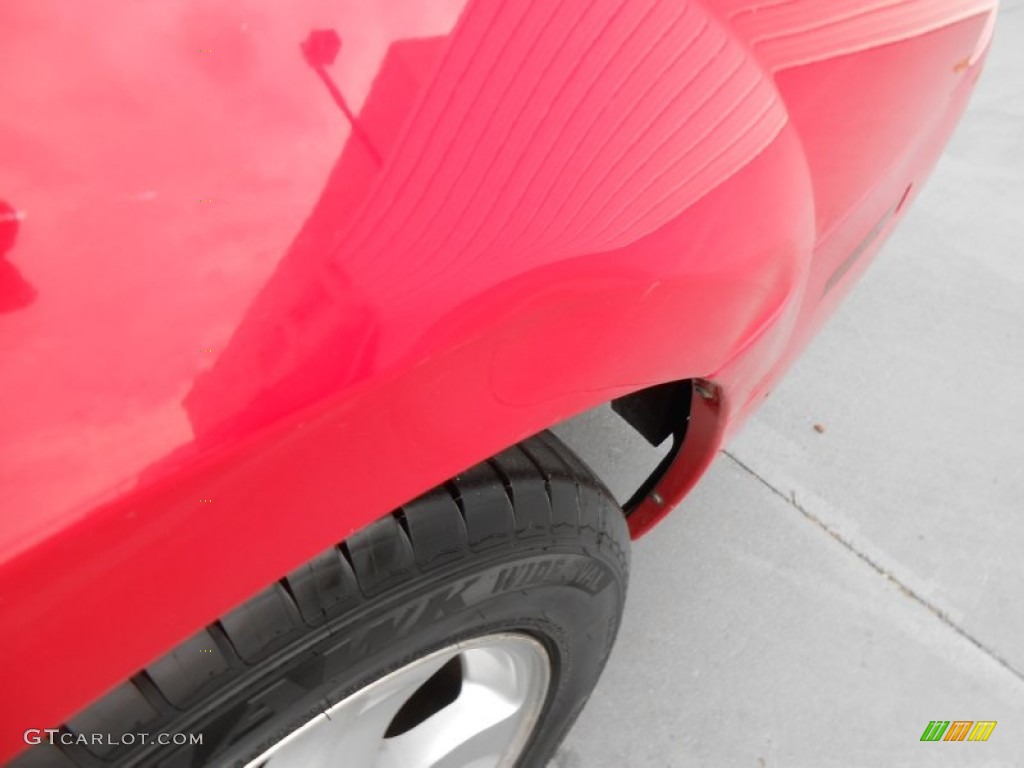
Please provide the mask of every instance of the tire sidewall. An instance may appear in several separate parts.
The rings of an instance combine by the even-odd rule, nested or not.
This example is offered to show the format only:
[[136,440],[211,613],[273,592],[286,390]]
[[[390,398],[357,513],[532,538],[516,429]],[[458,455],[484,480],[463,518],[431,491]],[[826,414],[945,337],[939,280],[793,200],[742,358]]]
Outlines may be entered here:
[[[550,685],[544,708],[518,765],[544,765],[580,711],[602,669],[616,634],[626,589],[626,563],[595,540],[591,546],[542,539],[504,551],[478,554],[456,568],[445,569],[377,596],[356,610],[336,619],[309,636],[306,642],[262,663],[249,680],[240,680],[223,698],[234,706],[207,708],[207,715],[190,728],[204,734],[204,752],[219,765],[243,766],[308,721],[361,688],[425,655],[459,642],[497,633],[526,633],[543,643],[551,661]],[[261,726],[247,735],[245,723],[262,718]]]

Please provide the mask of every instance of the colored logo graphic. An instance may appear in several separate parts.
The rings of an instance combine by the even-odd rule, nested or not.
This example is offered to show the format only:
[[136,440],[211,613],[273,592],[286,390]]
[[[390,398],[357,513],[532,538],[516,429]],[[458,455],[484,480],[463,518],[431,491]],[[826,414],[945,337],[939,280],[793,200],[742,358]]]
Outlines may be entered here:
[[998,721],[930,721],[921,737],[920,741],[987,741]]

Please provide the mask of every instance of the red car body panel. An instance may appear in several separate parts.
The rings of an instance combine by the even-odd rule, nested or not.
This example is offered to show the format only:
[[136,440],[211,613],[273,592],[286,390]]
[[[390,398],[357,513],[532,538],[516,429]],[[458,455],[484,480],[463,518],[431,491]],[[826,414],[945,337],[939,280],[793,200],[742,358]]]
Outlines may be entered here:
[[0,7],[0,244],[0,334],[3,443],[0,447],[0,677],[9,693],[0,704],[0,761],[22,748],[22,731],[59,723],[184,638],[319,551],[460,470],[543,428],[617,396],[672,379],[705,379],[684,448],[657,491],[629,518],[634,535],[644,532],[692,487],[721,444],[770,388],[860,274],[939,155],[971,92],[992,32],[991,0],[670,1],[324,0],[80,4],[53,0]]

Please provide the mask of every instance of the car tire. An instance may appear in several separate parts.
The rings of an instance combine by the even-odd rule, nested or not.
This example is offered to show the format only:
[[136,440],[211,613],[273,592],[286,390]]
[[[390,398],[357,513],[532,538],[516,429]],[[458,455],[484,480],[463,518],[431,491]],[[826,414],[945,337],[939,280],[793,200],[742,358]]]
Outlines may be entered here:
[[[201,631],[65,724],[51,743],[32,748],[15,765],[78,766],[234,766],[275,768],[342,764],[356,768],[496,766],[545,766],[587,700],[606,662],[619,626],[628,577],[629,538],[623,512],[587,467],[550,433],[542,433],[472,468],[332,547]],[[140,744],[140,733],[151,742],[162,732],[165,740],[202,737],[202,744]]]

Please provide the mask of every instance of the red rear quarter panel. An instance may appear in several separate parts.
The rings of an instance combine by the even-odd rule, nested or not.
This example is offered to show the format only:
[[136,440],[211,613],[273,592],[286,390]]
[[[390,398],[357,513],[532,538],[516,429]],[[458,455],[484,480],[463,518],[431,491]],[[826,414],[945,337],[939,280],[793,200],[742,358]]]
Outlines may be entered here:
[[[523,437],[613,397],[667,380],[701,377],[716,382],[718,394],[663,494],[675,503],[850,287],[931,167],[963,107],[987,45],[994,6],[984,0],[811,0],[807,2],[623,0],[542,2],[375,0],[72,2],[45,0],[0,6],[0,202],[0,367],[0,506],[0,676],[8,693],[0,703],[0,760],[21,748],[22,730],[57,724],[201,626],[316,553],[433,485]],[[666,509],[643,506],[631,524],[639,535]]]

